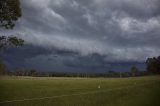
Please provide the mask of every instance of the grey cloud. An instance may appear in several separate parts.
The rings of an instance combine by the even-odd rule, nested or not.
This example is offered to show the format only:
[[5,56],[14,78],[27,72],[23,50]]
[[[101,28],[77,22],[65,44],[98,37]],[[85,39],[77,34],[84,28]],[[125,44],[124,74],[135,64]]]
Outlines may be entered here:
[[[111,0],[113,1],[105,0],[68,0],[70,1],[61,0],[33,1],[27,1],[22,1],[22,6],[24,11],[24,15],[20,21],[18,25],[24,34],[24,38],[28,40],[30,43],[34,43],[43,46],[55,47],[65,49],[82,53],[83,55],[86,54],[98,53],[102,55],[109,55],[118,56],[125,59],[125,55],[134,55],[135,59],[141,56],[142,51],[146,52],[145,48],[148,48],[155,53],[148,52],[146,56],[158,55],[159,48],[157,47],[159,35],[160,22],[159,5],[158,7],[159,1],[157,0],[135,0],[134,2],[130,0]],[[129,56],[126,58],[134,59]],[[132,50],[137,52],[133,54]],[[137,51],[138,47],[141,51]]]

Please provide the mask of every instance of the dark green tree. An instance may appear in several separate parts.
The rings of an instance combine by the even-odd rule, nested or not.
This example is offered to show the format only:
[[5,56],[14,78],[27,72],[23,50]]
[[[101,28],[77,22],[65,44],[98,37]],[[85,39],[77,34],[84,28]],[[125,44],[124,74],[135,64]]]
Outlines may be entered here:
[[[0,0],[0,28],[11,29],[13,29],[15,25],[15,23],[18,19],[19,18],[21,17],[21,11],[20,4],[19,0]],[[24,40],[21,39],[14,36],[8,36],[10,37],[4,36],[0,36],[0,51],[3,47],[4,48],[7,46],[19,46],[23,45],[24,41]]]
[[133,77],[137,75],[138,71],[139,71],[137,67],[133,66],[133,68],[132,66],[130,71]]
[[160,74],[160,56],[158,57],[149,58],[146,60],[147,70],[148,72],[154,74]]
[[22,46],[24,42],[25,41],[21,39],[14,36],[7,36],[9,37],[5,36],[0,36],[0,49],[1,51],[4,47],[4,49],[10,46]]
[[17,21],[20,16],[21,18],[21,11],[20,4],[19,0],[0,0],[0,27],[3,27],[7,29],[13,29],[14,25],[15,27],[15,22]]

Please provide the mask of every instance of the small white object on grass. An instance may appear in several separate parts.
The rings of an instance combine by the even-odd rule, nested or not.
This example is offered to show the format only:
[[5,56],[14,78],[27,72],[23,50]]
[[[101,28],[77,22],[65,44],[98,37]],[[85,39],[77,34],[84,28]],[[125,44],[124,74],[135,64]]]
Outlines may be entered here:
[[98,87],[100,90],[100,85]]

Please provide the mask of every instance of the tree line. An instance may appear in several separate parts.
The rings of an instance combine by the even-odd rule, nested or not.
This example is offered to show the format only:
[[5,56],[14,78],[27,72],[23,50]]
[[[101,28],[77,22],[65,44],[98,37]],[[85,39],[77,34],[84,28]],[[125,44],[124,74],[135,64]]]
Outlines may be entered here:
[[[149,71],[141,71],[137,70],[139,68],[136,68],[136,70],[135,72],[135,67],[132,67],[130,71],[126,72],[119,72],[111,71],[107,71],[103,73],[90,73],[84,72],[86,73],[66,72],[41,72],[34,69],[18,69],[11,71],[7,70],[3,67],[3,71],[1,69],[0,73],[1,72],[0,74],[2,75],[15,76],[26,76],[41,77],[80,77],[87,78],[102,77],[106,78],[111,77],[116,77],[114,78],[123,77],[133,77],[140,76],[151,75],[147,72]],[[5,72],[4,70],[5,69]]]

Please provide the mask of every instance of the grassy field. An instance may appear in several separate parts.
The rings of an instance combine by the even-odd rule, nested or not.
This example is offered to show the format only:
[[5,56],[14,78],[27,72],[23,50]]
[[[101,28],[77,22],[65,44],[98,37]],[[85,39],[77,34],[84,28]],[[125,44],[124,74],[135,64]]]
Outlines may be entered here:
[[41,77],[43,78],[35,77],[1,77],[0,80],[0,106],[160,106],[160,76],[152,76],[148,77],[144,77],[126,78],[53,78]]

